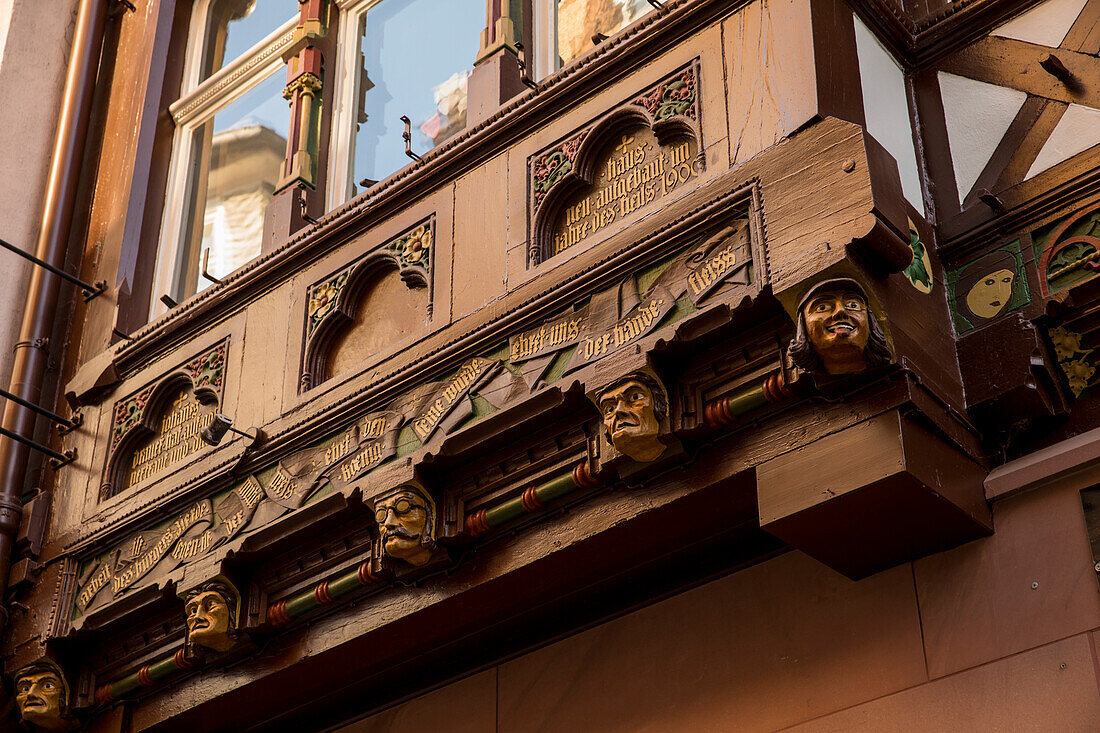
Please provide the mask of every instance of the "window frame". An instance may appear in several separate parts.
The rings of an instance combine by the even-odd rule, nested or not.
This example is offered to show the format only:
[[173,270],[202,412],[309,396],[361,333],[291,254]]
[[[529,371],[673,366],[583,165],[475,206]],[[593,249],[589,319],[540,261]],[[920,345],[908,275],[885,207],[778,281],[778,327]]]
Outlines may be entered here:
[[192,12],[188,32],[180,97],[167,108],[174,124],[173,139],[153,282],[150,297],[150,314],[152,319],[167,311],[167,306],[160,300],[162,295],[173,293],[178,276],[177,265],[182,249],[189,200],[193,191],[193,171],[191,160],[196,132],[218,112],[285,67],[282,54],[292,43],[299,18],[293,7],[287,20],[269,35],[204,80],[200,80],[202,72],[202,57],[207,38],[209,13],[214,0],[198,0]]
[[333,0],[340,15],[338,31],[336,62],[334,66],[333,93],[333,109],[329,145],[329,165],[326,174],[326,212],[354,198],[353,186],[358,187],[353,174],[355,134],[353,125],[357,124],[359,90],[362,79],[362,65],[359,61],[361,40],[366,12],[384,0]]

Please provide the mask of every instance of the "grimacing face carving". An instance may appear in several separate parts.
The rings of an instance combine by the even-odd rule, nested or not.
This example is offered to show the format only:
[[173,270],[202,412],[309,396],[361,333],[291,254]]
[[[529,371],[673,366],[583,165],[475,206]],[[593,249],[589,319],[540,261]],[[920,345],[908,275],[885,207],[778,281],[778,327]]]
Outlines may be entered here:
[[189,594],[185,607],[189,643],[217,651],[224,652],[235,646],[236,642],[233,626],[234,609],[233,604],[232,593],[227,587],[223,589],[218,587],[222,585],[213,583],[202,586]]
[[808,372],[823,372],[830,376],[854,375],[890,361],[892,355],[860,284],[851,278],[822,281],[809,290],[798,306],[796,336],[789,346],[788,353],[795,365]]
[[403,489],[378,501],[375,507],[376,520],[380,528],[383,548],[386,555],[405,561],[414,566],[424,565],[430,560],[434,549],[434,542],[432,536],[432,509],[425,498],[417,490]]
[[650,377],[640,373],[629,376],[610,385],[599,393],[597,402],[609,439],[617,450],[639,462],[650,462],[657,459],[668,447],[658,439],[661,419],[666,409],[666,401],[662,388]]
[[60,672],[53,664],[46,662],[38,662],[19,670],[15,677],[15,698],[22,721],[39,729],[51,731],[66,731],[73,727],[74,721],[67,717],[67,687]]

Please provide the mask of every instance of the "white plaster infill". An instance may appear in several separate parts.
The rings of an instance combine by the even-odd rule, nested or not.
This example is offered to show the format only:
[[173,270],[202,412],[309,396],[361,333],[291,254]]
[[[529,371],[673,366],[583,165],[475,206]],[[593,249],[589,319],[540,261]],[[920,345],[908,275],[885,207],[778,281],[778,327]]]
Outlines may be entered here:
[[948,141],[957,183],[960,206],[974,185],[1027,98],[1027,93],[1018,90],[987,83],[940,71],[938,76],[948,135]]
[[904,72],[893,57],[859,18],[854,16],[857,52],[866,120],[868,132],[894,157],[898,165],[904,196],[916,210],[925,211],[916,157]]
[[1081,105],[1071,104],[1066,110],[1038,154],[1026,176],[1026,180],[1100,143],[1100,110]]
[[1074,488],[1079,490],[1100,484],[1100,428],[1096,428],[997,467],[988,474],[984,482],[985,494],[988,501],[998,501],[1040,488]]
[[1022,41],[1055,48],[1061,44],[1073,23],[1079,15],[1088,0],[1048,0],[993,30],[990,35]]

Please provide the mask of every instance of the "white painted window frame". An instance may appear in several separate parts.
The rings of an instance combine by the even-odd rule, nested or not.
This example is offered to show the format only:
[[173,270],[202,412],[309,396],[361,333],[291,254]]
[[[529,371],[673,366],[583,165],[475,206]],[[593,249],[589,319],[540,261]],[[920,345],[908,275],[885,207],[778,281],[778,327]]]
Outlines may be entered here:
[[532,0],[534,45],[532,74],[536,80],[542,80],[557,70],[557,12],[558,0]]
[[341,15],[333,82],[333,114],[330,132],[330,146],[328,160],[326,210],[330,210],[350,200],[356,183],[353,179],[353,168],[355,148],[355,126],[358,115],[358,101],[362,67],[359,59],[363,26],[367,12],[382,0],[334,0]]
[[290,45],[298,19],[296,14],[268,36],[205,80],[200,82],[203,50],[205,44],[210,6],[215,0],[198,0],[192,13],[180,98],[168,108],[175,125],[155,273],[151,296],[150,313],[153,318],[168,310],[160,300],[161,296],[172,292],[177,277],[176,264],[180,251],[187,212],[193,184],[190,163],[195,132],[218,112],[284,67],[281,54]]

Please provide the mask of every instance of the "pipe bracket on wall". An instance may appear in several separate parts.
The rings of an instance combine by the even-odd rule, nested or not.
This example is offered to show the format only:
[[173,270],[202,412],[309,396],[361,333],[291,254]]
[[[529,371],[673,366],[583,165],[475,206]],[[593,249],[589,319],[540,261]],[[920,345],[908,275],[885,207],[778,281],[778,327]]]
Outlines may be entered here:
[[89,301],[106,291],[107,287],[106,281],[98,281],[94,284],[90,284],[60,269],[55,267],[33,255],[18,248],[4,240],[0,239],[0,247],[17,254],[44,269],[79,287],[83,293],[85,302]]

